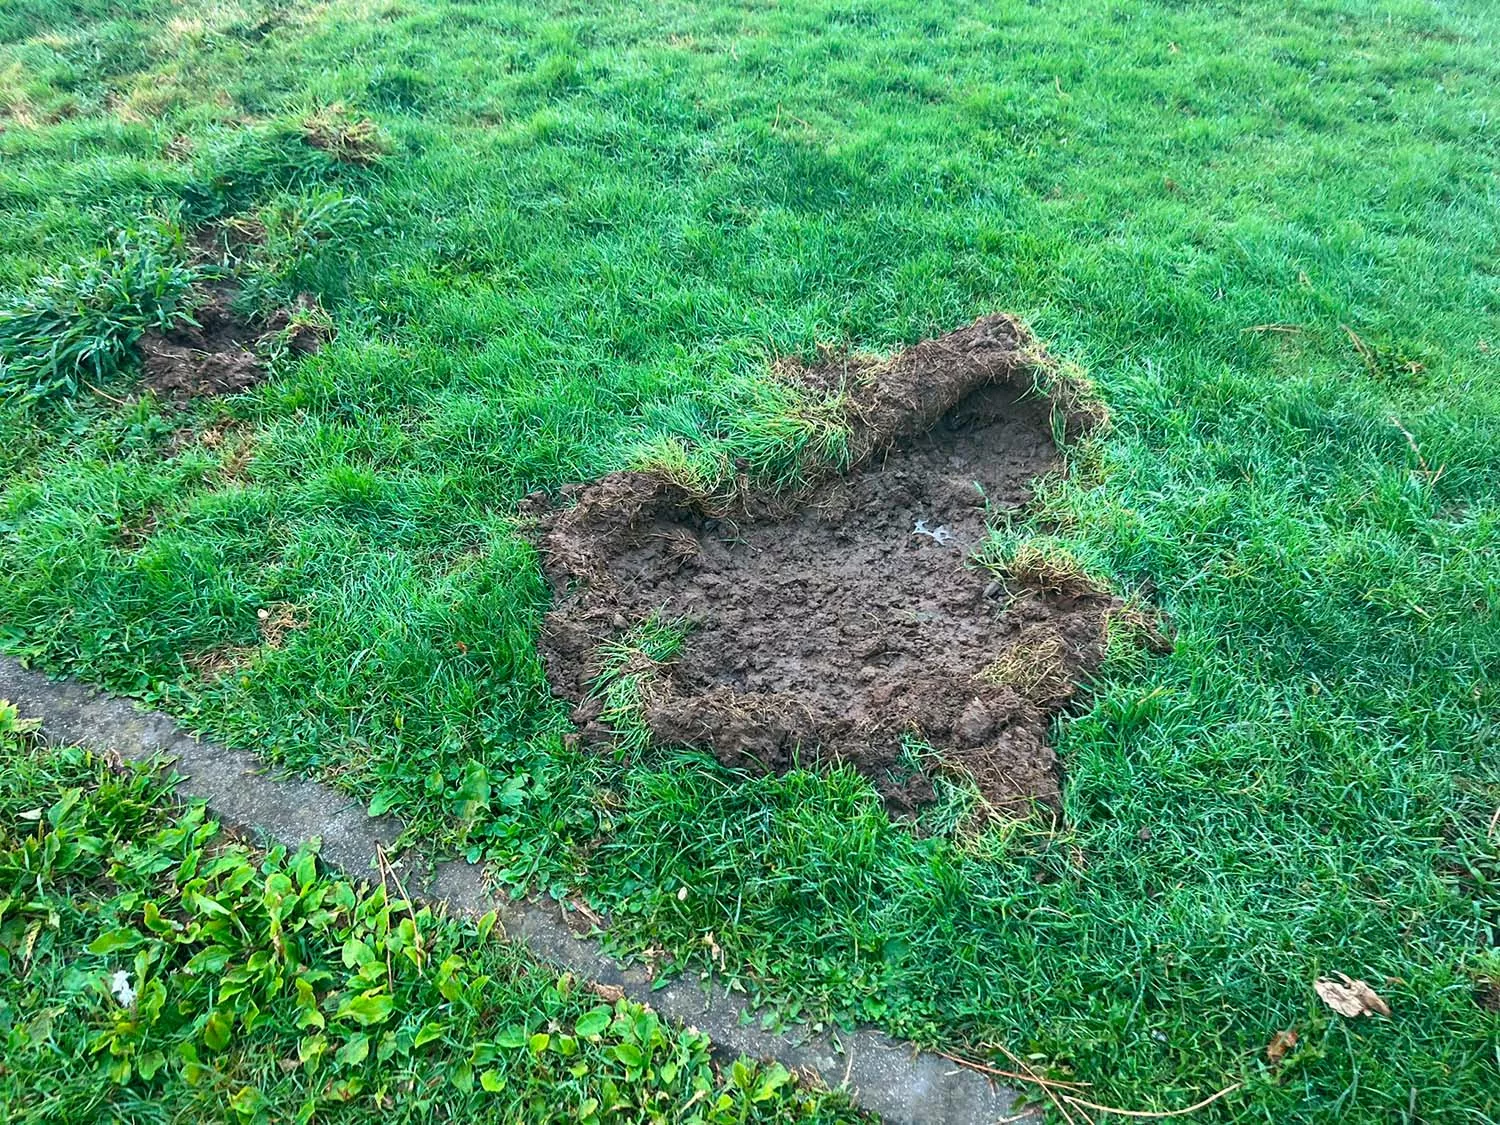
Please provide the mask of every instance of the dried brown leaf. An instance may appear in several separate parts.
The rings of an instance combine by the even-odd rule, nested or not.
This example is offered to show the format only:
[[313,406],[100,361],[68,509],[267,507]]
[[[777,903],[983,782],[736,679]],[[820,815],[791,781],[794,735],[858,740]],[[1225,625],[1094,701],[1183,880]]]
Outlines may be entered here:
[[1299,1040],[1299,1034],[1296,1029],[1278,1030],[1272,1037],[1265,1050],[1266,1057],[1271,1064],[1277,1064],[1284,1058],[1286,1054],[1296,1047]]
[[590,981],[587,985],[588,989],[601,999],[610,1003],[618,1002],[624,995],[624,989],[619,986]]
[[1314,983],[1315,990],[1321,999],[1335,1012],[1348,1018],[1355,1018],[1376,1013],[1389,1017],[1392,1013],[1389,1005],[1364,980],[1353,980],[1345,974],[1338,972],[1339,982],[1329,978],[1321,978]]

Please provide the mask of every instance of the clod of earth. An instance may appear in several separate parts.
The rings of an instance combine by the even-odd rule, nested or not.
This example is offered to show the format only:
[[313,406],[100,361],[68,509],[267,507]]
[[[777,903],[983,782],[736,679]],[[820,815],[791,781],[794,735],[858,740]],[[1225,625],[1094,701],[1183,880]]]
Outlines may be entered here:
[[[658,473],[622,471],[568,492],[577,502],[543,517],[540,545],[554,598],[540,645],[552,688],[572,703],[587,740],[608,741],[596,684],[626,630],[652,618],[683,621],[687,633],[677,656],[643,676],[643,718],[656,742],[704,747],[729,766],[778,772],[826,759],[852,764],[870,778],[896,812],[932,800],[934,770],[960,771],[972,777],[993,812],[1016,814],[1059,800],[1058,762],[1046,739],[1049,722],[1101,659],[1105,624],[1120,602],[1086,581],[1037,581],[1033,575],[996,577],[967,558],[986,534],[986,518],[1019,511],[1031,500],[1033,479],[1060,466],[1051,423],[1055,411],[1070,434],[1088,427],[1091,419],[1056,392],[1050,402],[1029,392],[1056,372],[1024,328],[1009,316],[993,316],[881,362],[850,359],[793,373],[816,392],[843,392],[855,461],[849,473],[827,477],[794,499],[742,492],[727,501],[696,495]],[[912,739],[936,749],[936,756],[911,753]]]
[[200,396],[239,393],[263,381],[267,370],[259,348],[273,337],[284,335],[286,347],[295,354],[310,354],[320,349],[326,333],[295,318],[291,310],[278,310],[266,318],[253,322],[242,317],[232,308],[233,290],[223,286],[210,289],[205,302],[193,312],[196,323],[181,324],[168,333],[149,332],[138,341],[142,360],[142,386],[167,399],[181,400]]

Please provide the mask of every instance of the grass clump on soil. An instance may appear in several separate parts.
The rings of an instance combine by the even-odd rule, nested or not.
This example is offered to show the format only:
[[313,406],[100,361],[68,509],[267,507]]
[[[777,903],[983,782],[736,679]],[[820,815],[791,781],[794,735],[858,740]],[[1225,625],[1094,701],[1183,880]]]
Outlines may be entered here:
[[[611,917],[618,942],[704,968],[711,949],[785,1020],[875,1019],[896,1033],[974,1050],[1000,1042],[1122,1107],[1179,1108],[1244,1078],[1199,1120],[1288,1122],[1494,1119],[1497,1018],[1481,1001],[1497,943],[1496,856],[1500,462],[1495,257],[1499,15],[1476,0],[1334,0],[1275,7],[1190,3],[663,5],[577,10],[558,5],[379,4],[114,5],[108,14],[25,0],[0,11],[0,285],[13,297],[178,201],[190,223],[244,218],[336,188],[367,201],[363,219],[294,266],[286,285],[318,296],[340,338],[242,396],[177,409],[81,394],[47,416],[0,407],[0,645],[32,662],[130,693],[403,815],[413,834],[477,847],[512,885],[580,893]],[[1013,534],[1047,533],[1119,591],[1145,591],[1176,629],[1170,654],[1112,644],[1077,713],[1053,732],[1064,775],[1061,827],[995,826],[980,840],[894,826],[865,780],[845,770],[743,779],[689,752],[618,761],[565,743],[566,713],[547,694],[534,645],[548,595],[518,502],[670,450],[714,481],[736,462],[796,484],[787,395],[770,368],[830,343],[885,354],[1003,307],[1087,371],[1113,422],[1069,480],[1048,482]],[[309,108],[339,103],[381,125],[391,154],[369,167],[338,161],[302,136]],[[308,623],[239,673],[204,677],[193,655],[259,644],[258,609],[300,605]],[[1349,1023],[1321,1006],[1312,983],[1339,970],[1375,985],[1394,1015]],[[1272,1063],[1265,1048],[1293,1028],[1298,1044]],[[234,442],[178,441],[234,424]]]
[[739,1061],[722,1074],[712,1061],[707,1036],[668,1025],[647,1008],[550,971],[491,934],[494,917],[460,923],[409,900],[393,868],[373,888],[330,877],[310,850],[263,852],[225,834],[200,805],[176,807],[162,778],[139,767],[116,768],[83,751],[37,746],[11,705],[0,699],[0,763],[8,782],[0,798],[0,1029],[6,1046],[0,1098],[11,1122],[228,1120],[232,1121],[447,1120],[763,1122],[855,1120],[840,1100],[800,1090],[785,1068]]
[[618,638],[602,647],[599,673],[591,688],[598,701],[598,718],[611,729],[613,745],[624,755],[641,755],[651,746],[651,735],[643,714],[644,699],[651,688],[651,677],[658,667],[680,651],[687,627],[684,623],[661,620],[653,615],[635,625]]
[[340,161],[358,165],[373,165],[390,152],[390,146],[377,124],[368,117],[352,117],[340,103],[317,108],[301,121],[302,136],[308,145],[327,152]]

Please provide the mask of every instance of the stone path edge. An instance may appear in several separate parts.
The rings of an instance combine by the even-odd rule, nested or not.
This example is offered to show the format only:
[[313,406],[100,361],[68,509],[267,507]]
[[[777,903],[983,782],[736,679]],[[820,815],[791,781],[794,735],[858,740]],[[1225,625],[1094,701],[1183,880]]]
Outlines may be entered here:
[[[506,938],[523,943],[534,956],[600,984],[615,986],[669,1018],[707,1032],[721,1057],[775,1058],[790,1069],[814,1073],[830,1089],[846,1087],[857,1104],[894,1125],[996,1125],[1000,1122],[1040,1124],[1041,1115],[1015,1110],[1016,1090],[991,1083],[987,1077],[865,1027],[834,1040],[828,1033],[807,1039],[793,1032],[766,1031],[748,1017],[743,997],[678,977],[656,988],[646,966],[620,966],[593,940],[572,930],[555,904],[543,899],[512,900],[494,895],[484,885],[480,867],[451,860],[437,865],[424,897],[470,916],[495,911]],[[319,782],[301,778],[274,778],[257,754],[225,748],[182,731],[168,715],[141,710],[129,699],[110,697],[74,680],[53,680],[0,655],[0,700],[10,700],[24,717],[41,719],[41,736],[54,744],[77,745],[137,762],[159,757],[174,762],[180,796],[203,799],[224,824],[293,848],[316,836],[321,838],[320,858],[351,878],[367,879],[374,870],[376,845],[389,846],[400,834],[400,823],[391,817],[369,817],[361,803]]]

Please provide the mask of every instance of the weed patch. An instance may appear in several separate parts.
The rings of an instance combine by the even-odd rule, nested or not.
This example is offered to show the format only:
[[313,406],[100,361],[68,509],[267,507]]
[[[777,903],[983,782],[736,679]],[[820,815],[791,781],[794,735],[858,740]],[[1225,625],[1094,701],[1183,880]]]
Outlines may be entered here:
[[198,272],[188,263],[180,232],[165,222],[119,233],[113,244],[80,264],[42,278],[0,310],[0,397],[35,402],[76,395],[92,384],[112,381],[131,362],[136,345],[150,334],[170,333],[191,320],[189,294]]
[[722,1073],[713,1063],[707,1036],[666,1024],[650,1009],[620,997],[607,1002],[567,975],[560,977],[497,938],[493,914],[472,925],[445,918],[407,896],[400,873],[386,863],[375,886],[352,884],[324,872],[312,850],[262,852],[220,831],[199,805],[176,809],[160,777],[139,767],[118,767],[78,750],[48,750],[34,743],[12,707],[0,699],[0,762],[8,781],[0,800],[0,1009],[6,1041],[0,1095],[10,1120],[359,1120],[373,1113],[393,1119],[518,1117],[596,1122],[621,1116],[709,1123],[856,1120],[843,1100],[801,1090],[786,1069],[739,1060]]

